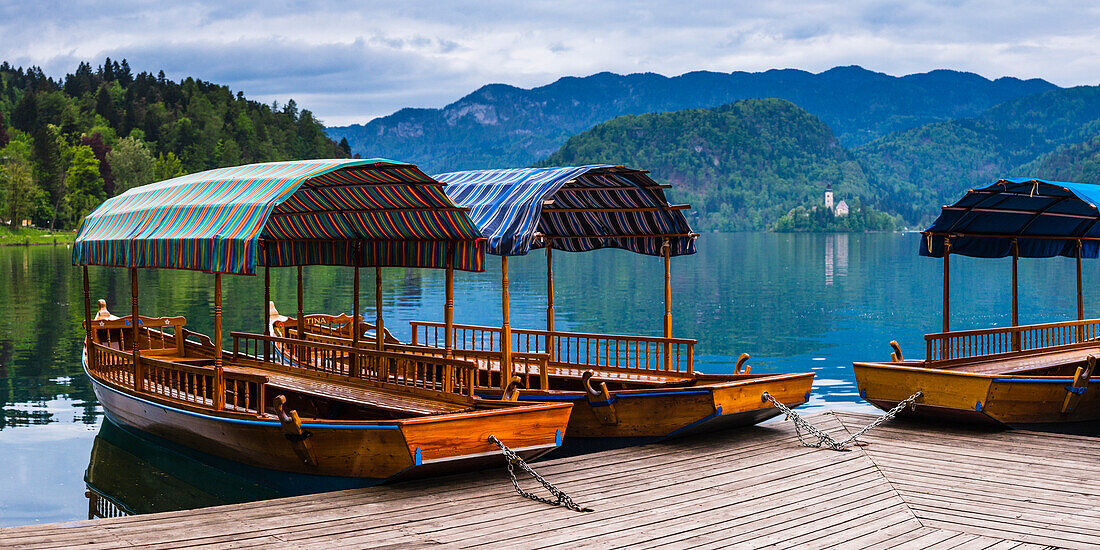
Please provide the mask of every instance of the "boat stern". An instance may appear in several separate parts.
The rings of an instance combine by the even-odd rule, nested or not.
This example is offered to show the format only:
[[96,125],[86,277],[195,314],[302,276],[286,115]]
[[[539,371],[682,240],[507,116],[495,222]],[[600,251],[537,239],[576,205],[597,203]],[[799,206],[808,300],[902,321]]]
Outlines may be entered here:
[[869,403],[883,410],[889,410],[919,391],[923,393],[912,406],[900,412],[899,416],[951,421],[963,420],[974,423],[999,425],[1003,423],[990,415],[986,409],[991,397],[992,377],[987,375],[949,371],[924,367],[922,362],[853,363],[853,369],[860,397]]
[[477,414],[464,413],[431,416],[401,422],[401,429],[406,441],[408,452],[414,466],[409,474],[422,475],[434,475],[489,466],[503,462],[502,450],[488,438],[491,434],[525,460],[537,458],[559,447],[565,434],[572,408],[572,403],[540,403],[508,406],[481,411]]

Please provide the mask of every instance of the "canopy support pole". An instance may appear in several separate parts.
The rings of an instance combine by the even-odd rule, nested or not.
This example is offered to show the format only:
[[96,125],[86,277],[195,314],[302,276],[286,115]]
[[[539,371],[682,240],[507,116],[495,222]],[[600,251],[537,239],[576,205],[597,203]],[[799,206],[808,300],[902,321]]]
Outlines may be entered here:
[[214,348],[215,370],[214,393],[213,399],[215,410],[223,410],[225,406],[225,388],[223,362],[222,337],[223,332],[222,325],[222,285],[220,273],[215,273],[214,306]]
[[304,339],[306,331],[303,309],[303,268],[300,264],[297,268],[297,321],[296,326],[299,339]]
[[[548,361],[555,361],[556,346],[555,325],[555,320],[556,314],[554,302],[554,286],[553,271],[552,248],[548,239],[545,249],[547,276],[547,317],[546,321],[547,333],[545,344],[545,349],[549,357]],[[548,390],[548,373],[543,372],[541,378],[541,389]]]
[[266,336],[272,335],[271,328],[271,321],[270,308],[271,304],[270,287],[270,268],[266,265],[264,268],[264,283],[263,324],[263,329],[262,333]]
[[[672,298],[671,289],[671,248],[669,239],[665,238],[662,245],[664,260],[665,273],[664,304],[663,333],[665,339],[672,339],[672,325],[671,302]],[[668,371],[671,370],[672,362],[671,352],[672,348],[670,343],[666,342],[664,345],[664,370]]]
[[[270,293],[270,266],[264,265],[264,301],[263,310],[264,314],[263,321],[263,334],[266,336],[273,336],[272,332],[271,305],[272,305]],[[264,340],[264,362],[270,362],[270,342]]]
[[500,346],[501,346],[501,363],[500,367],[501,377],[501,388],[506,389],[512,375],[511,370],[512,365],[511,358],[510,296],[509,293],[509,265],[508,256],[501,256],[502,284],[502,326]]
[[132,308],[131,324],[132,326],[132,340],[131,344],[133,360],[133,387],[134,391],[141,391],[143,375],[141,369],[139,351],[139,306],[137,272],[137,268],[130,268],[131,280]]
[[942,332],[946,333],[950,331],[949,327],[950,311],[950,263],[949,259],[950,249],[950,242],[948,238],[944,238],[944,248],[943,283]]
[[83,271],[84,311],[86,339],[85,350],[86,348],[86,360],[91,370],[95,370],[96,365],[95,360],[96,355],[93,349],[93,331],[90,308],[90,296],[89,273],[88,268],[85,264]]
[[[1018,309],[1018,260],[1019,256],[1018,243],[1014,238],[1012,245],[1013,256],[1012,257],[1012,309],[1011,313],[1012,317],[1011,321],[1013,327],[1019,326]],[[1012,346],[1014,351],[1019,351],[1020,347],[1020,335],[1018,331],[1014,331],[1012,335]]]
[[453,358],[454,340],[453,315],[454,297],[454,280],[453,255],[449,255],[445,275],[445,295],[444,314],[445,336],[444,340],[445,358]]
[[375,272],[375,300],[376,316],[375,323],[376,347],[381,352],[384,348],[384,326],[382,306],[382,268],[377,266]]
[[[357,262],[353,269],[353,298],[352,319],[350,327],[351,331],[352,347],[358,350],[361,330],[360,329],[360,268]],[[351,358],[350,369],[350,373],[352,377],[359,377],[358,354],[353,354]]]
[[1082,242],[1079,238],[1076,242],[1076,272],[1077,294],[1077,316],[1078,320],[1084,320],[1083,301],[1083,287],[1081,263],[1082,247]]

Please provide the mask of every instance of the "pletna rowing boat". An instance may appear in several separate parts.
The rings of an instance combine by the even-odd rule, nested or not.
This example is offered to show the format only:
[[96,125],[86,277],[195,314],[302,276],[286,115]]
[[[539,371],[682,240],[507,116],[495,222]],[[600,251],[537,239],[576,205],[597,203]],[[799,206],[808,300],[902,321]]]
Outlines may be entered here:
[[[915,403],[901,414],[918,417],[960,420],[986,424],[1066,431],[1090,430],[1100,418],[1100,380],[1091,379],[1100,350],[1100,319],[1085,319],[1080,259],[1100,256],[1100,185],[1018,178],[1005,179],[982,189],[970,190],[953,205],[943,207],[939,218],[923,233],[919,254],[943,259],[943,332],[925,335],[925,360],[905,360],[897,343],[890,362],[854,362],[854,373],[861,397],[879,408],[889,409],[920,391]],[[950,311],[949,259],[953,255],[987,258],[1012,257],[1012,327],[949,331]],[[1076,258],[1077,320],[1020,326],[1018,321],[1017,262],[1020,257],[1047,258],[1057,256]]]
[[[222,274],[255,275],[262,264],[267,282],[271,268],[322,265],[359,267],[397,266],[482,271],[485,242],[464,211],[447,198],[440,184],[412,165],[384,160],[318,160],[259,164],[208,171],[132,189],[103,203],[85,219],[74,245],[73,264],[84,266],[86,339],[84,366],[106,415],[119,426],[216,456],[266,469],[377,481],[475,468],[505,461],[490,434],[527,459],[544,454],[560,445],[570,411],[569,404],[521,404],[477,398],[472,381],[477,365],[464,361],[273,337],[269,334],[232,333],[232,353],[223,352],[222,309]],[[139,316],[138,270],[151,268],[199,270],[213,274],[214,339],[187,330],[185,318]],[[128,268],[131,276],[133,308],[129,317],[112,316],[102,301],[94,320],[90,309],[88,265]],[[309,362],[286,364],[272,354],[276,346],[290,346]],[[267,321],[266,299],[256,316]]]
[[[453,324],[452,310],[454,290],[452,271],[447,273],[444,322],[412,322],[412,342],[399,344],[387,330],[373,331],[383,320],[352,330],[351,316],[313,315],[304,317],[308,338],[346,344],[355,332],[371,333],[375,348],[468,360],[478,365],[477,394],[488,398],[574,403],[566,438],[567,447],[582,451],[656,441],[670,437],[755,424],[779,414],[780,410],[761,397],[766,392],[792,408],[808,401],[814,373],[752,374],[744,354],[730,374],[703,374],[694,370],[695,340],[672,337],[670,257],[695,253],[695,237],[683,213],[687,205],[670,205],[661,187],[643,171],[616,166],[599,165],[577,167],[467,171],[432,176],[448,184],[444,191],[458,204],[468,208],[475,224],[488,239],[488,252],[502,257],[502,327]],[[560,331],[555,326],[552,249],[579,252],[612,247],[665,258],[665,302],[662,337],[615,335]],[[514,329],[510,325],[508,257],[527,254],[532,248],[545,248],[547,264],[547,325],[545,330]],[[298,318],[272,317],[276,330],[296,331]]]

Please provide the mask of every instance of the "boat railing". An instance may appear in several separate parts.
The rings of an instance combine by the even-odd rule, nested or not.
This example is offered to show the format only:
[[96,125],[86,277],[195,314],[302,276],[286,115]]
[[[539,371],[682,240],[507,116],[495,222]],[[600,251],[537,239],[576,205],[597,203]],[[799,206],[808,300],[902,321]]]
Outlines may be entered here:
[[1100,320],[1086,320],[950,332],[925,334],[927,362],[945,362],[1044,349],[1085,345],[1100,345]]
[[[537,352],[514,352],[511,356],[511,375],[520,377],[523,387],[532,388],[549,389],[549,354]],[[488,368],[479,368],[475,374],[477,387],[501,388],[503,384],[501,379],[502,373],[500,369],[501,354],[497,351],[472,350],[468,349],[453,349],[448,352],[453,358],[468,361],[478,365],[483,365]],[[386,349],[406,353],[435,356],[446,356],[448,350],[438,347],[422,345],[400,344],[386,344]]]
[[[337,315],[325,314],[312,314],[304,315],[306,329],[305,334],[312,336],[317,335],[351,338],[352,334],[350,328],[353,321],[351,316],[342,313]],[[291,317],[286,317],[274,322],[274,326],[282,329],[283,333],[286,337],[299,337],[297,318]],[[361,335],[369,331],[374,331],[376,328],[374,324],[364,322],[360,319],[358,324]],[[385,341],[395,343],[399,342],[388,330],[384,329]]]
[[[138,316],[138,325],[141,330],[141,348],[145,354],[153,354],[184,355],[184,327],[187,320],[183,317],[155,317]],[[92,320],[92,334],[95,342],[117,349],[127,349],[131,347],[133,317],[123,317],[121,318]]]
[[[387,341],[384,346],[384,350],[395,352],[444,358],[448,357],[471,362],[489,368],[479,368],[474,374],[476,387],[502,387],[500,366],[500,352],[462,349],[445,350],[444,348],[422,345],[402,344],[387,334]],[[534,388],[531,380],[537,381],[537,386],[543,389],[548,389],[548,376],[547,367],[549,360],[549,355],[545,353],[517,353],[512,354],[511,360],[512,368],[508,373],[520,377],[524,388]],[[305,333],[305,339],[313,341],[344,346],[354,345],[346,334],[316,331]],[[359,341],[359,347],[369,350],[377,349],[375,340],[368,339]],[[291,335],[298,334],[291,329]]]
[[88,519],[96,519],[122,517],[133,515],[131,511],[124,506],[113,499],[101,493],[96,489],[90,485],[86,485],[85,495],[88,500]]
[[309,339],[289,338],[238,332],[233,332],[233,359],[259,361],[288,369],[295,369],[353,378],[380,383],[452,394],[473,396],[477,366],[467,361],[431,356],[366,349]]
[[225,399],[220,403],[215,400],[217,393],[217,371],[214,367],[190,365],[146,356],[143,350],[136,370],[132,352],[119,350],[94,342],[91,349],[92,356],[88,362],[89,370],[101,378],[138,393],[150,394],[176,401],[213,409],[218,409],[224,402],[224,409],[263,416],[265,408],[265,394],[266,376],[228,371],[223,372]]
[[[512,351],[523,353],[549,353],[549,366],[582,369],[689,376],[694,374],[694,340],[689,339],[599,334],[556,331],[552,334],[543,330],[512,329]],[[501,352],[502,328],[455,324],[453,328],[453,345],[454,349]],[[443,347],[446,334],[445,324],[437,322],[412,321],[413,345]]]

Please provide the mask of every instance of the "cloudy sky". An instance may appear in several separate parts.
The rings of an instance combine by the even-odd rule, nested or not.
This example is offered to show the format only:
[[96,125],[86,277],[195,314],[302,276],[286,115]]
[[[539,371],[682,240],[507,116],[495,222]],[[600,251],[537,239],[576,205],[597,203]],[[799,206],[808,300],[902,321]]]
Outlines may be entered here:
[[19,66],[40,65],[48,74],[61,77],[83,60],[127,59],[135,70],[163,71],[174,79],[190,76],[228,85],[254,99],[284,102],[291,97],[330,125],[364,122],[403,107],[442,107],[486,83],[497,82],[529,87],[547,84],[562,76],[600,72],[655,72],[671,76],[694,70],[733,71],[796,68],[819,72],[838,65],[856,64],[896,76],[946,67],[990,76],[1040,77],[1062,86],[1100,83],[1100,3],[1093,0],[954,1],[690,1],[619,0],[485,1],[236,2],[231,0],[173,1],[54,2],[43,0],[0,0],[0,58]]

